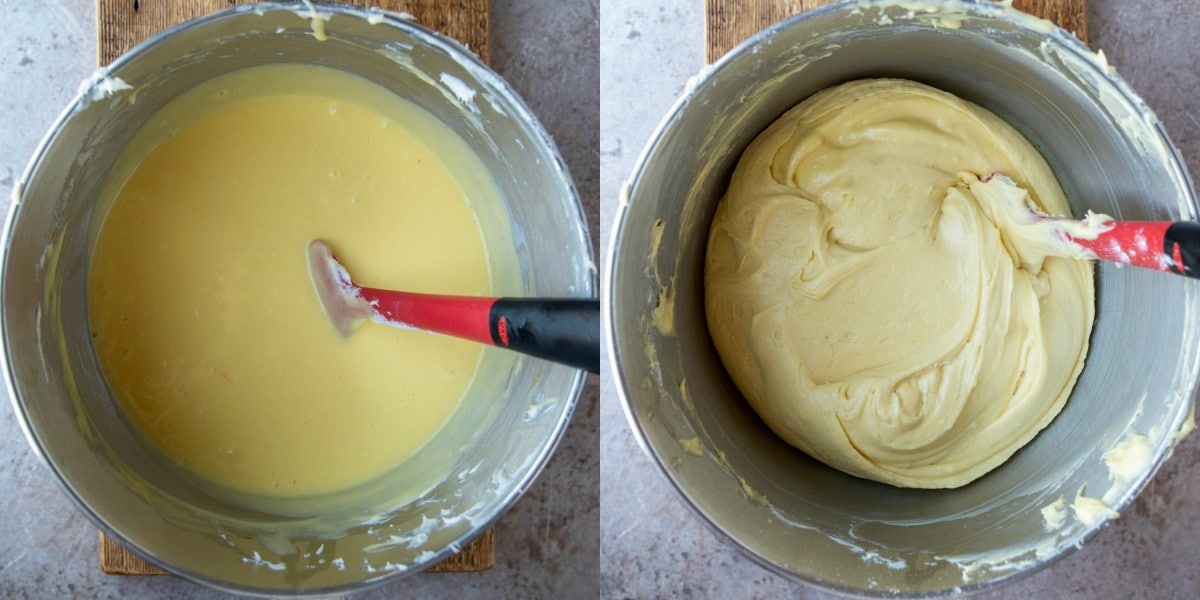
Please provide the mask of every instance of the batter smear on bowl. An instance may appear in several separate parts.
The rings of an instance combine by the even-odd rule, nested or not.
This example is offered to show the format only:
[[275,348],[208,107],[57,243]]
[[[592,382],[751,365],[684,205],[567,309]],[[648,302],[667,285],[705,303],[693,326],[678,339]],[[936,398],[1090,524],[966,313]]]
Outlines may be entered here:
[[1003,463],[1052,421],[1063,407],[1082,368],[1094,317],[1093,270],[1088,261],[1048,256],[1024,241],[996,211],[1005,194],[1012,194],[1007,180],[982,182],[990,173],[1004,173],[1047,214],[1070,214],[1067,200],[1044,158],[1017,130],[986,110],[928,86],[903,80],[862,80],[817,93],[783,115],[748,146],[717,209],[710,231],[705,272],[705,298],[709,330],[726,369],[754,409],[779,436],[820,461],[853,475],[903,487],[950,488],[965,485]]
[[93,342],[109,386],[134,425],[164,454],[207,482],[252,495],[290,497],[328,494],[376,478],[406,459],[441,429],[472,382],[482,354],[478,344],[422,332],[370,327],[343,341],[323,313],[311,286],[304,256],[308,241],[323,236],[365,282],[435,293],[488,296],[492,290],[487,251],[472,206],[500,202],[499,192],[467,145],[433,115],[366,80],[326,68],[278,64],[239,71],[203,83],[168,105],[139,132],[112,174],[113,201],[96,235],[89,277],[89,312]]

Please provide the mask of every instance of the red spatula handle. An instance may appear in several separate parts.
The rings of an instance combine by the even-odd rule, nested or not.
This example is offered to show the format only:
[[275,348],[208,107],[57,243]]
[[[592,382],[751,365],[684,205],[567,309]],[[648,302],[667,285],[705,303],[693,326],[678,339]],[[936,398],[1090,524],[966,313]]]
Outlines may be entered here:
[[1200,278],[1200,223],[1187,221],[1169,222],[1114,221],[1110,229],[1093,240],[1070,238],[1077,244],[1091,251],[1100,259]]
[[440,333],[507,348],[544,359],[597,373],[599,369],[599,301],[591,299],[552,298],[548,299],[488,298],[422,294],[362,287],[358,291],[379,316],[394,324]]

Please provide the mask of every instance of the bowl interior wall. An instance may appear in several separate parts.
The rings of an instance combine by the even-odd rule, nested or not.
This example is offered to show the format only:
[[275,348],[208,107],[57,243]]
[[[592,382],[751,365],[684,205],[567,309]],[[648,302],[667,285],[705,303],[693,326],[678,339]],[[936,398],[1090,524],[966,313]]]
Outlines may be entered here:
[[[959,490],[907,490],[859,479],[832,470],[779,440],[757,417],[725,373],[706,330],[702,272],[709,224],[743,148],[779,115],[813,93],[841,82],[873,76],[916,79],[991,109],[1027,136],[1052,164],[1078,215],[1089,209],[1132,220],[1195,218],[1195,197],[1172,152],[1141,140],[1158,139],[1158,128],[1134,101],[1116,101],[1111,83],[1090,91],[1082,59],[1042,51],[1043,35],[990,19],[967,20],[955,31],[917,20],[886,27],[873,26],[878,13],[870,8],[857,17],[838,10],[818,11],[777,29],[715,66],[666,120],[632,177],[630,199],[615,227],[609,303],[618,374],[632,422],[669,478],[704,518],[766,564],[811,581],[846,589],[920,593],[990,583],[1062,552],[1088,532],[1076,522],[1056,533],[1045,533],[1040,509],[1062,496],[1069,503],[1082,485],[1096,498],[1110,487],[1100,455],[1131,431],[1150,436],[1160,457],[1184,415],[1196,379],[1195,294],[1189,282],[1138,269],[1101,266],[1097,278],[1098,313],[1087,364],[1063,413],[1033,442],[988,476]],[[675,336],[662,336],[643,316],[653,311],[660,285],[675,278]],[[706,448],[703,458],[686,453],[679,442],[697,435]],[[661,247],[651,256],[651,223],[664,221]],[[961,565],[980,559],[979,568],[966,574]],[[1129,499],[1141,482],[1136,482],[1119,497]]]
[[[428,110],[461,136],[483,161],[492,180],[500,187],[503,207],[477,207],[499,295],[595,296],[589,237],[574,188],[557,151],[525,106],[498,77],[459,55],[448,42],[409,24],[368,24],[362,11],[344,7],[328,22],[329,41],[314,41],[307,21],[290,10],[228,11],[198,21],[115,63],[110,73],[136,87],[136,103],[128,91],[77,106],[56,127],[27,175],[22,201],[11,217],[3,286],[5,344],[16,403],[33,442],[77,502],[93,518],[161,566],[216,586],[267,593],[346,589],[435,563],[477,534],[509,506],[541,468],[565,428],[584,380],[580,372],[496,349],[486,349],[479,375],[448,425],[414,457],[380,480],[328,497],[267,504],[218,493],[187,478],[151,448],[125,421],[106,386],[89,340],[86,299],[87,264],[96,222],[108,207],[97,203],[107,176],[123,148],[162,105],[204,80],[241,68],[280,62],[318,64],[343,70],[377,82]],[[473,103],[463,102],[443,81],[449,75],[476,92]],[[430,519],[437,523],[424,538],[388,541],[422,528]]]

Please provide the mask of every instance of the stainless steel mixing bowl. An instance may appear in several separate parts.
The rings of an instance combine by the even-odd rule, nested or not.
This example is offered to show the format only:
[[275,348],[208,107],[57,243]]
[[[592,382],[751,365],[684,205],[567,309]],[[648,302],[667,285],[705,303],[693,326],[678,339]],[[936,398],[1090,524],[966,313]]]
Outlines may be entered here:
[[327,497],[272,503],[218,494],[188,478],[136,434],[113,401],[90,344],[85,293],[91,227],[104,213],[97,205],[104,179],[127,142],[164,104],[200,82],[235,69],[280,62],[325,65],[364,77],[422,106],[453,129],[477,153],[502,192],[506,205],[478,215],[496,274],[498,293],[510,295],[595,296],[589,237],[574,186],[552,142],[525,105],[503,81],[455,42],[395,16],[342,6],[318,5],[317,11],[329,17],[327,42],[315,40],[305,5],[276,3],[229,9],[177,27],[142,44],[93,78],[50,130],[17,187],[4,238],[2,301],[4,367],[14,407],[31,443],[70,496],[99,527],[163,569],[216,588],[259,594],[328,593],[361,588],[433,565],[489,526],[529,485],[548,459],[568,422],[583,383],[582,372],[495,349],[486,350],[477,379],[444,429],[413,458],[376,482]]
[[[1099,267],[1097,278],[1098,313],[1086,367],[1064,411],[1032,443],[991,474],[959,490],[900,489],[848,476],[822,465],[780,440],[760,421],[726,375],[706,329],[702,277],[709,222],[743,148],[776,117],[814,92],[851,79],[887,76],[917,80],[951,92],[990,109],[1022,131],[1047,156],[1078,214],[1089,208],[1128,220],[1195,219],[1197,200],[1180,158],[1144,102],[1096,55],[1062,30],[993,2],[862,2],[838,4],[808,12],[764,31],[697,76],[655,132],[636,165],[620,203],[607,263],[604,307],[615,380],[634,433],[684,499],[706,523],[771,569],[826,588],[882,595],[921,595],[986,587],[1046,564],[1081,543],[1098,528],[1069,515],[1063,528],[1047,531],[1040,509],[1061,498],[1069,505],[1084,485],[1086,496],[1106,497],[1117,511],[1126,506],[1169,452],[1188,415],[1199,373],[1196,328],[1200,305],[1195,281],[1132,268]],[[1127,482],[1113,482],[1101,456],[1131,432],[1149,437],[1153,457],[1144,472]]]

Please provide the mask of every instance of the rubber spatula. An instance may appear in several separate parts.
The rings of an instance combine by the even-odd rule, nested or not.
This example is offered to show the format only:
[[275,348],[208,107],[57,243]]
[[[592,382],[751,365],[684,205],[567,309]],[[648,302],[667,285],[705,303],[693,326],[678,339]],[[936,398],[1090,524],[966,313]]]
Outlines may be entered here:
[[[1101,260],[1200,278],[1200,223],[1188,221],[1116,221],[1104,215],[1089,214],[1088,220],[1078,221],[1065,217],[1050,216],[1040,210],[1025,192],[1021,198],[1033,222],[1042,225],[1051,224],[1049,230],[1056,237],[1083,252],[1074,253],[1063,252],[1063,256]],[[1016,190],[1021,189],[1009,178],[1001,173],[992,173],[979,181],[986,184],[997,178],[1003,185]]]
[[599,373],[599,301],[594,299],[553,298],[545,299],[499,298],[437,295],[377,289],[355,285],[344,266],[336,260],[329,246],[321,240],[313,240],[307,247],[309,274],[322,307],[339,334],[345,338],[366,321],[448,335],[509,349],[595,373]]
[[[1111,227],[1093,239],[1077,238],[1064,234],[1064,238],[1082,248],[1101,260],[1147,268],[1200,279],[1200,223],[1188,221],[1169,222],[1137,221],[1110,221]],[[1055,217],[1044,217],[1050,219],[1061,220]]]

